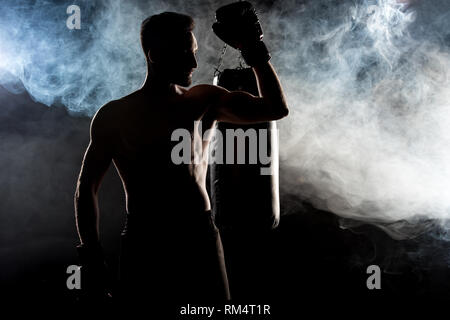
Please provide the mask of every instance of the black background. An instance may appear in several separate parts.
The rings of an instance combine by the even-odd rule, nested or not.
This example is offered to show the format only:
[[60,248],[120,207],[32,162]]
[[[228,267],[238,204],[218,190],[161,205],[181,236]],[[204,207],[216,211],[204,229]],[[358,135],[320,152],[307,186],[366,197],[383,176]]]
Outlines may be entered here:
[[[278,228],[264,234],[223,234],[223,238],[232,294],[235,303],[272,304],[273,318],[296,319],[305,315],[306,309],[316,314],[327,313],[362,317],[377,311],[388,313],[394,308],[403,313],[424,309],[430,311],[450,301],[449,243],[435,237],[440,231],[438,227],[414,239],[399,241],[391,238],[377,227],[365,225],[351,229],[341,229],[338,217],[332,213],[318,210],[301,201],[296,194],[283,191],[281,195],[281,220]],[[50,108],[35,101],[27,94],[14,95],[0,86],[0,306],[33,312],[37,304],[47,312],[60,309],[73,310],[78,306],[78,292],[66,289],[66,267],[79,263],[75,247],[78,243],[73,208],[73,196],[83,154],[89,139],[89,117],[68,113],[65,107],[56,103]],[[112,166],[105,178],[100,192],[101,224],[101,236],[108,264],[113,274],[117,273],[120,245],[120,233],[123,227],[125,210],[125,199],[120,180]],[[367,267],[373,263],[381,267],[381,290],[367,290]],[[280,163],[280,179],[289,174],[288,168]],[[359,307],[365,308],[364,313],[357,313]],[[273,1],[262,1],[269,6]],[[68,314],[61,313],[61,319]]]

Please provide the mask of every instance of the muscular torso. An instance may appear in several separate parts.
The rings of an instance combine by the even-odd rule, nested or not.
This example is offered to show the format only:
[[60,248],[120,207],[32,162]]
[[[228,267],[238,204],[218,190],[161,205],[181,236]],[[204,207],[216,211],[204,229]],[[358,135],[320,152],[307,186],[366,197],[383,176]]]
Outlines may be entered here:
[[185,298],[197,295],[207,297],[214,296],[221,299],[229,297],[228,287],[222,247],[218,230],[215,226],[209,213],[210,204],[205,184],[208,160],[207,156],[208,140],[204,141],[201,137],[189,139],[193,159],[196,155],[201,161],[189,163],[174,164],[171,157],[173,147],[181,142],[170,139],[175,129],[184,129],[193,137],[200,134],[197,120],[202,120],[202,132],[212,127],[215,121],[208,120],[205,103],[205,95],[199,95],[203,90],[189,91],[179,89],[177,95],[170,98],[160,98],[146,95],[139,91],[114,103],[113,118],[113,128],[110,132],[112,141],[112,159],[122,180],[127,198],[127,208],[128,214],[121,245],[121,281],[126,284],[127,295],[135,299],[147,298],[147,295],[136,294],[142,287],[164,299]]
[[[205,185],[207,166],[207,149],[210,141],[203,141],[194,122],[202,119],[202,131],[212,127],[213,122],[204,117],[204,103],[188,91],[179,88],[178,95],[168,98],[147,95],[139,91],[118,101],[115,114],[114,143],[113,161],[121,177],[126,194],[128,213],[135,215],[150,215],[154,217],[162,217],[167,214],[187,215],[200,213],[210,209],[210,204]],[[197,139],[191,139],[191,147],[192,157],[197,156],[201,161],[197,163],[181,164],[174,164],[171,158],[172,148],[180,142],[171,140],[172,132],[177,129],[187,129],[191,136],[197,135]],[[194,141],[198,146],[194,148]]]

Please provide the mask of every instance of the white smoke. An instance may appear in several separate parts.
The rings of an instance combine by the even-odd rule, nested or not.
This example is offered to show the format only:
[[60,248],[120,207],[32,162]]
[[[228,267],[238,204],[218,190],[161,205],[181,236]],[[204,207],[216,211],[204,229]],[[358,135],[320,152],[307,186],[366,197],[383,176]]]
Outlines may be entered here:
[[[281,184],[283,192],[292,193],[322,209],[329,210],[343,217],[378,224],[396,238],[413,236],[424,230],[430,220],[446,223],[450,216],[450,89],[450,1],[442,0],[419,1],[373,0],[334,1],[324,0],[307,1],[283,0],[270,5],[257,4],[268,46],[273,54],[273,63],[279,72],[291,110],[290,116],[281,122],[280,142],[283,177]],[[194,78],[196,83],[210,83],[222,44],[211,31],[215,8],[232,1],[205,1],[74,1],[81,9],[81,30],[68,30],[66,24],[68,3],[40,1],[4,1],[0,15],[0,84],[15,92],[20,91],[22,85],[38,101],[50,105],[61,102],[71,111],[93,114],[102,104],[127,94],[140,86],[145,76],[145,65],[139,42],[139,23],[149,15],[168,10],[191,14],[197,22],[196,34],[199,41],[199,69]],[[236,65],[236,52],[226,55],[226,66]]]
[[[286,188],[295,186],[303,198],[310,200],[319,208],[329,210],[345,217],[379,224],[394,237],[401,238],[415,235],[429,227],[429,219],[439,219],[444,223],[450,216],[450,173],[449,169],[450,151],[450,80],[449,75],[450,59],[449,48],[439,41],[448,31],[442,23],[448,24],[450,13],[450,3],[432,1],[417,7],[409,7],[394,0],[355,2],[309,2],[296,12],[273,10],[282,22],[277,29],[284,30],[285,37],[272,43],[278,49],[274,55],[286,69],[282,74],[290,104],[293,108],[286,130],[281,132],[282,154],[285,165],[296,173],[285,176],[289,183]],[[414,24],[418,14],[425,21],[429,7],[438,6],[439,11],[433,10],[435,26],[421,26],[419,30]],[[392,223],[399,220],[407,223]]]

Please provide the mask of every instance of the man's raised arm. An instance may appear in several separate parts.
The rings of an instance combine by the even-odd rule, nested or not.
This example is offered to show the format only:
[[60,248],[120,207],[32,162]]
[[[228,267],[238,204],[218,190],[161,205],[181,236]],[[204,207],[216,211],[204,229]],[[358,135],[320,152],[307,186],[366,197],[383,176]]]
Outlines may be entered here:
[[263,33],[254,8],[249,2],[241,1],[219,8],[216,13],[217,22],[213,24],[213,29],[217,36],[229,45],[239,50],[247,64],[252,67],[256,75],[260,97],[256,97],[248,93],[240,91],[230,92],[222,87],[213,87],[213,100],[208,111],[214,113],[216,120],[237,123],[250,123],[277,120],[287,116],[289,112],[281,85],[273,66],[269,61],[271,57],[263,41]]
[[211,96],[210,105],[207,112],[212,115],[215,120],[240,124],[246,124],[278,120],[287,116],[289,112],[281,85],[275,72],[270,62],[265,62],[252,67],[256,75],[260,97],[257,97],[249,93],[241,91],[229,91],[224,88],[216,86],[208,86],[208,91]]

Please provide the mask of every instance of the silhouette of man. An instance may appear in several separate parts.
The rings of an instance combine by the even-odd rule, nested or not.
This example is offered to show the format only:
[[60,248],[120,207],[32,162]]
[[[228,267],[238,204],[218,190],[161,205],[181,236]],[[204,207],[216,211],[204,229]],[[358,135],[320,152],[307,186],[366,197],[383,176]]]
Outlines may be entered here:
[[[187,302],[222,301],[230,298],[220,234],[211,217],[210,202],[206,189],[207,158],[203,155],[201,163],[174,164],[171,158],[172,147],[180,142],[171,140],[171,133],[180,127],[188,130],[192,137],[200,135],[197,121],[202,121],[203,130],[211,129],[217,121],[247,124],[275,120],[286,117],[288,110],[279,80],[269,60],[270,56],[261,38],[255,39],[253,35],[261,30],[253,8],[236,7],[215,24],[214,31],[220,38],[241,51],[247,63],[252,66],[257,78],[260,92],[259,97],[240,91],[232,92],[217,86],[203,84],[190,87],[192,73],[197,66],[196,53],[198,46],[193,32],[194,22],[190,16],[171,12],[166,12],[146,18],[141,25],[141,43],[147,60],[147,77],[142,87],[129,95],[108,103],[99,109],[91,123],[89,144],[84,157],[75,195],[76,222],[80,240],[80,258],[92,269],[102,270],[101,247],[99,243],[99,212],[97,196],[101,180],[112,161],[121,177],[126,195],[127,222],[122,237],[122,250],[120,268],[123,295],[137,300],[145,296],[158,297],[162,300],[174,300]],[[206,151],[210,142],[199,139],[203,143],[199,150],[192,139],[192,154]],[[240,17],[241,25],[237,29],[235,16]]]

